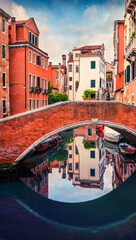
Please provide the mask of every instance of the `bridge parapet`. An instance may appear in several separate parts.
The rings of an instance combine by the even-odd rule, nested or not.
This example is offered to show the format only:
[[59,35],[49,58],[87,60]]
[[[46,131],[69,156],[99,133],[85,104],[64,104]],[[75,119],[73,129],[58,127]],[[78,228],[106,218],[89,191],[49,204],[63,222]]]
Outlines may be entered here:
[[0,120],[0,162],[13,162],[18,159],[18,160],[28,152],[32,147],[52,134],[68,129],[76,127],[80,125],[91,124],[102,124],[117,128],[123,129],[136,135],[136,107],[131,105],[113,101],[73,101],[69,102],[62,102],[54,104],[41,108],[16,115]]

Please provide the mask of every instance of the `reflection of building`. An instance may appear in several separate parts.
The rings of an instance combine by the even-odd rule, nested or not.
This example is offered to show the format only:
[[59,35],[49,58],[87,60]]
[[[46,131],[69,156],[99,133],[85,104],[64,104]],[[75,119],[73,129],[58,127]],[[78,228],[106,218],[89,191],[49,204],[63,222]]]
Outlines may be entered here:
[[0,57],[0,119],[9,115],[9,108],[10,110],[9,101],[9,48],[8,46],[9,42],[8,25],[8,21],[10,18],[10,16],[4,11],[0,8],[0,52],[1,50]]
[[133,163],[127,163],[123,162],[123,161],[120,156],[119,154],[114,154],[115,168],[115,170],[113,178],[114,184],[114,188],[115,188],[121,184],[123,182],[129,177],[130,177],[132,173],[136,170],[136,162],[135,164]]
[[58,168],[60,174],[62,168],[62,178],[66,178],[66,161],[60,161],[60,162],[56,160],[54,161],[49,163],[49,172],[52,173],[52,168]]
[[31,162],[31,164],[29,163],[31,166],[32,167],[31,169],[32,173],[33,171],[34,177],[20,178],[21,181],[33,190],[43,196],[48,197],[48,160],[47,156],[43,154],[44,155],[38,156],[34,156],[34,157],[29,159],[29,162]]
[[[104,148],[103,139],[97,138],[96,133],[96,127],[94,126],[87,126],[83,127],[80,127],[74,131],[76,136],[74,140],[70,145],[69,143],[69,149],[68,168],[69,180],[73,178],[73,183],[74,185],[78,185],[89,188],[103,188],[103,176],[105,169],[105,152]],[[84,141],[85,139],[86,137],[86,141]],[[94,131],[95,128],[95,133]]]

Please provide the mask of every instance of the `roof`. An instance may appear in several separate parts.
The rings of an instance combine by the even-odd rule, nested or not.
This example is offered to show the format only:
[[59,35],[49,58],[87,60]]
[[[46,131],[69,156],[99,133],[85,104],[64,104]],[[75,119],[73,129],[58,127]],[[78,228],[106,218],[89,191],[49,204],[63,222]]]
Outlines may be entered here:
[[100,54],[96,52],[88,52],[80,54],[80,56],[86,56],[95,55],[100,56]]
[[30,18],[26,20],[20,20],[18,21],[14,20],[16,21],[11,21],[11,23],[14,22],[17,24],[15,25],[21,25],[19,26],[23,25],[27,25],[25,26],[29,28],[33,31],[34,30],[30,28],[32,27],[26,24],[28,24],[32,21],[34,24],[38,34],[39,34],[39,31],[35,21],[34,18]]
[[88,45],[90,46],[85,46],[78,48],[74,48],[73,51],[80,50],[92,50],[101,49],[102,47],[102,45]]
[[69,57],[68,62],[73,62],[73,54],[70,54]]
[[8,19],[10,19],[12,17],[2,9],[0,7],[0,15],[6,17]]
[[[52,65],[53,70],[54,69],[58,69],[59,67],[59,65]],[[61,68],[66,68],[66,66],[64,65],[60,65]]]

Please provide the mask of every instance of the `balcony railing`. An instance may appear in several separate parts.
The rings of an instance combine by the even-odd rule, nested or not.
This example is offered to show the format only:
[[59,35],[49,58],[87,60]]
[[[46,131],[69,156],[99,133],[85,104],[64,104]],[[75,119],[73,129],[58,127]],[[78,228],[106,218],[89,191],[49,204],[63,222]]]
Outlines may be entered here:
[[136,4],[136,0],[127,0],[125,4],[125,10],[127,13],[131,13],[131,12],[134,8],[134,4]]
[[134,37],[129,43],[125,50],[126,60],[129,60],[131,55],[136,54],[136,37]]

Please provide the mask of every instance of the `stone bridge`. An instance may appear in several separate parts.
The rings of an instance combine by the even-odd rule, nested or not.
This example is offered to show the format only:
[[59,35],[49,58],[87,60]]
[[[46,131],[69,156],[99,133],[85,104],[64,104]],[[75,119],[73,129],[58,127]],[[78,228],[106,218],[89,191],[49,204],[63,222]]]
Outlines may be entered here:
[[0,120],[0,163],[12,163],[15,161],[16,163],[26,156],[30,150],[39,143],[54,134],[73,128],[83,125],[93,124],[97,125],[100,124],[106,125],[115,129],[126,132],[135,136],[136,138],[136,107],[131,105],[113,101],[74,101],[70,102],[64,102],[58,103],[51,105],[38,109],[20,114]]

